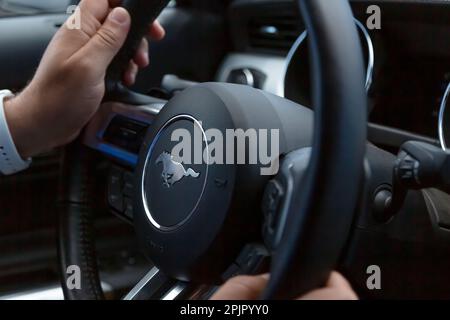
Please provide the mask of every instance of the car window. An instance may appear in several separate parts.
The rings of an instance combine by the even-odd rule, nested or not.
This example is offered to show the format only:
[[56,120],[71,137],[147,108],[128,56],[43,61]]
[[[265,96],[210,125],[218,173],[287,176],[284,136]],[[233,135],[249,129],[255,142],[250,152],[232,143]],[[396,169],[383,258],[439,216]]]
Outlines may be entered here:
[[6,16],[29,15],[47,13],[57,13],[66,12],[68,7],[74,0],[38,0],[40,1],[32,0],[0,0],[0,16]]

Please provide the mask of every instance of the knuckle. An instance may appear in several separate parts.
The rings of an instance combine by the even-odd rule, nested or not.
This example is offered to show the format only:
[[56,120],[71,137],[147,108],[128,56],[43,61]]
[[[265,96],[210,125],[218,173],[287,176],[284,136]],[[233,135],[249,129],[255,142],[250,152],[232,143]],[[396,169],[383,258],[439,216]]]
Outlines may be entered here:
[[115,32],[112,30],[108,28],[102,28],[97,34],[98,36],[100,41],[106,46],[110,48],[115,48],[118,40],[118,38]]

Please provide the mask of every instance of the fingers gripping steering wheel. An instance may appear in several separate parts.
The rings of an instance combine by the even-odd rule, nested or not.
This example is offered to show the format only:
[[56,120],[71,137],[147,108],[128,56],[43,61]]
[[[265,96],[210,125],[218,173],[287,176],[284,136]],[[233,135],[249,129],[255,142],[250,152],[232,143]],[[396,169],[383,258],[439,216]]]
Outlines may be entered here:
[[[298,0],[299,6],[309,35],[313,80],[314,114],[308,109],[289,101],[249,87],[218,83],[201,84],[185,90],[167,103],[156,118],[146,135],[135,172],[134,226],[144,252],[156,266],[129,294],[128,298],[161,298],[161,288],[173,287],[174,282],[182,289],[192,284],[219,285],[247,243],[264,243],[270,254],[270,280],[262,298],[291,298],[323,285],[336,265],[348,238],[363,182],[363,164],[366,140],[366,101],[362,52],[348,0]],[[65,297],[69,299],[102,299],[103,295],[99,279],[91,230],[92,217],[89,163],[93,161],[91,153],[77,144],[67,148],[61,185],[60,262]],[[278,129],[281,160],[279,174],[271,177],[260,175],[261,165],[243,165],[199,164],[192,165],[196,178],[186,178],[168,188],[161,178],[160,156],[173,147],[169,135],[176,129],[197,127],[203,133],[211,127],[223,132],[228,129]],[[128,39],[141,39],[143,25],[147,25],[152,1],[130,1],[125,3],[131,10],[134,25]],[[121,87],[114,66],[108,96],[117,101],[139,104],[143,101]],[[66,268],[71,265],[80,265],[82,287],[78,290],[68,290]],[[117,60],[121,71],[125,67],[136,40],[130,40]],[[168,1],[156,1],[160,9]],[[144,289],[151,294],[143,296]],[[207,145],[205,134],[202,142]]]

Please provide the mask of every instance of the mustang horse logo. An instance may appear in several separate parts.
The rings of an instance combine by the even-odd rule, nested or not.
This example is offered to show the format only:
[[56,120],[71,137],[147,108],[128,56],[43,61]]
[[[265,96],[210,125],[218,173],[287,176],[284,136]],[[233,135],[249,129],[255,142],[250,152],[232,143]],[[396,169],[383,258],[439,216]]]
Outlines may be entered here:
[[196,173],[193,169],[189,168],[186,170],[182,164],[177,162],[173,160],[173,156],[167,152],[163,152],[156,160],[156,164],[163,163],[163,169],[161,177],[162,177],[164,185],[169,188],[173,185],[181,180],[185,177],[199,178],[200,173]]

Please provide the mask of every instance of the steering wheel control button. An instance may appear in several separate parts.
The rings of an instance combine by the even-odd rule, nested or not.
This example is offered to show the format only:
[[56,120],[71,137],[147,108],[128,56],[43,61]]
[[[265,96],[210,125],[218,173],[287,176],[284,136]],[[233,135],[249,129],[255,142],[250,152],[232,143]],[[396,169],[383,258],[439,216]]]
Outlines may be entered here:
[[126,172],[124,175],[124,179],[123,194],[127,197],[132,198],[134,195],[134,175],[130,172]]
[[263,235],[266,245],[271,248],[273,247],[273,241],[278,224],[280,208],[280,204],[281,204],[284,196],[284,192],[282,186],[275,180],[273,180],[268,183],[263,197],[262,209],[264,216]]
[[115,210],[119,212],[123,212],[124,207],[123,206],[122,183],[123,185],[123,173],[118,167],[113,167],[110,173],[108,187],[108,204]]
[[108,205],[112,208],[113,212],[126,219],[127,220],[133,220],[133,207],[134,185],[134,175],[130,172],[116,166],[112,166],[110,172],[108,182],[108,193],[107,195]]
[[133,203],[132,199],[128,198],[125,198],[124,207],[125,207],[124,214],[127,218],[132,219],[133,219],[133,211],[134,211],[133,207]]
[[[200,122],[192,117],[186,115],[172,118],[161,128],[148,152],[146,163],[144,167],[145,173],[142,180],[142,199],[147,216],[152,225],[158,229],[169,231],[175,230],[186,222],[195,211],[201,199],[205,187],[208,169],[202,158],[196,162],[194,156],[197,146],[203,156],[202,151],[207,144],[206,137]],[[192,157],[186,157],[186,162],[172,154],[179,144],[178,133],[193,137],[200,136],[200,145],[191,144],[189,147]]]
[[120,194],[114,194],[110,193],[108,197],[109,201],[109,205],[114,209],[119,212],[123,212],[123,199]]

